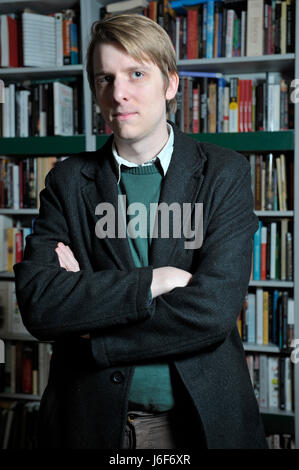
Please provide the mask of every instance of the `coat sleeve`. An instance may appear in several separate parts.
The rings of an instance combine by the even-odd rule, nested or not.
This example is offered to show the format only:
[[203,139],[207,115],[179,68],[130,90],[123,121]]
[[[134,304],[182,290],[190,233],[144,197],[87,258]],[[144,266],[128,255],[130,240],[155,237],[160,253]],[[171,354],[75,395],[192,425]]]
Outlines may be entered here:
[[46,188],[40,193],[40,212],[34,224],[34,233],[27,237],[23,261],[14,265],[16,284],[16,296],[24,324],[30,333],[38,339],[44,341],[53,341],[70,335],[75,336],[97,329],[103,329],[137,322],[150,317],[152,310],[149,306],[148,294],[152,280],[152,267],[138,268],[130,271],[110,270],[94,272],[84,269],[77,272],[68,272],[60,266],[55,249],[59,240],[67,245],[71,245],[71,236],[69,232],[63,207],[57,195],[55,183],[55,168],[46,176]]
[[110,334],[98,335],[93,331],[91,338],[93,355],[100,367],[137,363],[143,361],[178,359],[183,355],[195,353],[224,341],[236,326],[237,319],[244,300],[250,277],[252,256],[253,236],[258,226],[258,220],[253,211],[253,202],[249,163],[242,157],[244,161],[238,171],[226,172],[229,176],[221,178],[213,197],[213,201],[204,232],[203,244],[199,250],[198,263],[190,283],[185,288],[178,288],[153,300],[154,313],[151,318],[139,324],[121,328]]

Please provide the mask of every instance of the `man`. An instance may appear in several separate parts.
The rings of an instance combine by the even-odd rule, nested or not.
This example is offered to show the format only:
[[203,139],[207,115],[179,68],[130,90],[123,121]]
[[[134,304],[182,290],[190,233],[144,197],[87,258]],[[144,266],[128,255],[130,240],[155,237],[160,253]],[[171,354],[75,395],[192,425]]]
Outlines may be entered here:
[[[54,342],[49,381],[41,401],[40,416],[40,446],[60,448],[265,448],[266,443],[236,321],[243,302],[250,276],[253,233],[257,230],[257,219],[253,212],[249,164],[242,155],[214,145],[199,143],[186,136],[166,120],[166,105],[173,109],[178,83],[174,50],[166,32],[152,21],[139,15],[119,15],[94,24],[87,56],[87,69],[90,85],[106,122],[114,134],[100,150],[70,158],[59,164],[47,175],[45,188],[41,193],[40,214],[35,223],[34,234],[28,237],[23,261],[15,266],[17,296],[25,327],[40,340]],[[168,220],[169,237],[161,236],[161,228],[166,221],[158,215],[162,203],[167,207],[191,207],[190,233],[202,232],[202,244],[187,245],[184,237],[174,236],[176,215]],[[137,227],[144,235],[135,238],[132,228],[134,209],[140,202],[148,211]],[[156,204],[157,233],[149,223],[151,204]],[[199,226],[196,209],[203,203],[203,219]],[[111,208],[115,209],[112,219],[106,215]]]

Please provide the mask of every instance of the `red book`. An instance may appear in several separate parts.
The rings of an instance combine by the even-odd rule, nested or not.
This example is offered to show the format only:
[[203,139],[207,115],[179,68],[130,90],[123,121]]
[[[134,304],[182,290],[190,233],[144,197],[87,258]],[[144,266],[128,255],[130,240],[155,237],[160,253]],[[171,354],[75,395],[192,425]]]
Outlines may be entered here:
[[20,231],[15,234],[15,242],[16,254],[16,258],[15,262],[18,263],[22,261],[23,255],[23,234],[21,229]]
[[18,48],[18,27],[17,20],[12,18],[9,16],[7,16],[8,25],[9,37],[9,56],[10,66],[13,67],[19,67],[19,62],[18,57],[19,59]]
[[187,59],[194,59],[198,58],[198,10],[196,9],[188,9],[187,16]]
[[239,106],[238,110],[239,114],[238,118],[239,124],[239,132],[244,132],[244,81],[243,79],[239,79]]
[[249,92],[249,85],[248,80],[244,80],[244,132],[248,132],[248,125],[249,127],[248,118],[248,110]]
[[[5,67],[19,67],[18,40],[18,27],[17,20],[12,18],[7,15],[2,15],[1,22],[1,27],[2,31],[1,33],[2,41],[1,48],[2,46],[1,57],[1,65]],[[5,53],[3,52],[5,47]]]
[[149,18],[156,22],[157,22],[157,1],[151,1],[149,4],[148,10],[148,14]]
[[32,348],[30,347],[24,347],[22,356],[21,387],[21,392],[23,393],[32,394]]
[[251,79],[246,81],[248,82],[248,102],[247,113],[248,119],[247,117],[248,125],[248,132],[252,132],[252,92],[253,80]]

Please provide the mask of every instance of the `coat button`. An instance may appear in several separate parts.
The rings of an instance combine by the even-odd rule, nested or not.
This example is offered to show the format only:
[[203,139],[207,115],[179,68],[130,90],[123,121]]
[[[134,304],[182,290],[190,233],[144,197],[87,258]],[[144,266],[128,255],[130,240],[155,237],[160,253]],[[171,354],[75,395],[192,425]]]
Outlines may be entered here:
[[124,376],[122,372],[121,371],[117,371],[112,374],[111,375],[111,381],[116,384],[119,384],[123,382],[124,380]]

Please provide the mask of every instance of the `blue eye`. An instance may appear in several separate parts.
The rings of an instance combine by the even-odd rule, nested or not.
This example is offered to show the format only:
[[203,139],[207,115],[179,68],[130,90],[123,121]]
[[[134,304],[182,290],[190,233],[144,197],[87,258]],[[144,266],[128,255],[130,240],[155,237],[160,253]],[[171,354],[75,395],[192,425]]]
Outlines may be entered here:
[[133,71],[133,76],[136,76],[133,78],[142,78],[144,74],[143,73],[139,71],[135,71],[134,73]]

